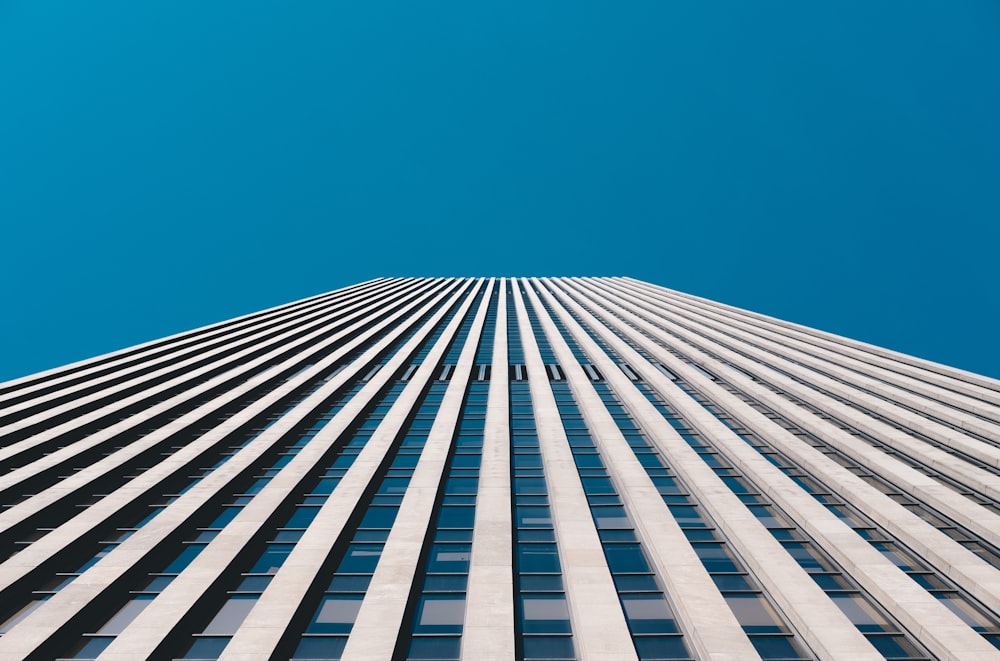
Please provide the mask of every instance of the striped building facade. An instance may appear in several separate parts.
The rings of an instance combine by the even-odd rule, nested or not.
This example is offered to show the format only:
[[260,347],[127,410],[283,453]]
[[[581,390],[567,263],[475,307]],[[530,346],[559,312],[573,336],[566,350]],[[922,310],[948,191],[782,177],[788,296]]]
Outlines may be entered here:
[[1000,382],[627,278],[388,278],[380,279],[5,383],[0,393],[0,659],[206,659],[495,660],[1000,659]]

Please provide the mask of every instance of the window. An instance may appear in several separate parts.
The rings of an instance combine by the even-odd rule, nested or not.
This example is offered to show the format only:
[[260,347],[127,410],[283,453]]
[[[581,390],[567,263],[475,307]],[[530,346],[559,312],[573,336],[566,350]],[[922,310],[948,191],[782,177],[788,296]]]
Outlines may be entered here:
[[97,635],[115,636],[121,633],[151,602],[155,595],[140,595],[130,601],[113,616],[102,628],[97,631]]
[[569,633],[570,629],[569,612],[565,597],[560,594],[539,594],[522,596],[522,630],[526,633]]
[[232,636],[257,602],[257,596],[238,596],[230,597],[206,627],[202,633],[206,635],[225,636]]

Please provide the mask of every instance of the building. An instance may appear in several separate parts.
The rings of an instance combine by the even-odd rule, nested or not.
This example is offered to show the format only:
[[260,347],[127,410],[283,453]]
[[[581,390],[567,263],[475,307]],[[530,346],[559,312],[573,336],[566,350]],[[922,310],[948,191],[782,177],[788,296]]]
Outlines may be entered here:
[[0,659],[268,659],[588,659],[1000,659],[1000,382],[626,278],[400,278],[380,279],[2,384],[0,388],[0,623]]

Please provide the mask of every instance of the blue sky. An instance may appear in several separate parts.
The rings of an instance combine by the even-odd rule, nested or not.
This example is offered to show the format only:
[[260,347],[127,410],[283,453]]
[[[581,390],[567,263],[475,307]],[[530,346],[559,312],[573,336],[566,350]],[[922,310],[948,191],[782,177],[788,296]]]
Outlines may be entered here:
[[5,0],[0,6],[0,300],[0,379],[11,378],[382,275],[628,275],[998,377],[1000,166],[1000,6],[991,0],[944,2],[561,2],[109,1]]

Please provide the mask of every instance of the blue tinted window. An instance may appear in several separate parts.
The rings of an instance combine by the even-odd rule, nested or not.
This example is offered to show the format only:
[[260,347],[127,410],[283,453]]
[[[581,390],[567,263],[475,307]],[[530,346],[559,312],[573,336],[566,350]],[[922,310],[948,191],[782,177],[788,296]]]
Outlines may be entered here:
[[351,573],[370,574],[374,572],[383,547],[381,544],[351,544],[348,548],[347,552],[338,570],[339,573]]
[[340,636],[335,637],[307,636],[302,639],[293,656],[294,659],[309,660],[326,660],[340,659],[346,645],[347,638]]
[[605,547],[605,553],[608,560],[609,567],[613,573],[647,573],[650,571],[647,563],[638,544],[612,544]]
[[460,659],[461,638],[456,637],[431,636],[426,637],[422,636],[412,638],[407,658],[414,660],[437,660]]
[[561,594],[532,594],[522,596],[521,601],[522,623],[522,631],[527,634],[534,633],[568,633],[570,629],[569,611],[565,597]]
[[542,660],[566,660],[576,658],[573,643],[571,637],[550,637],[526,636],[523,640],[524,657],[525,661]]

